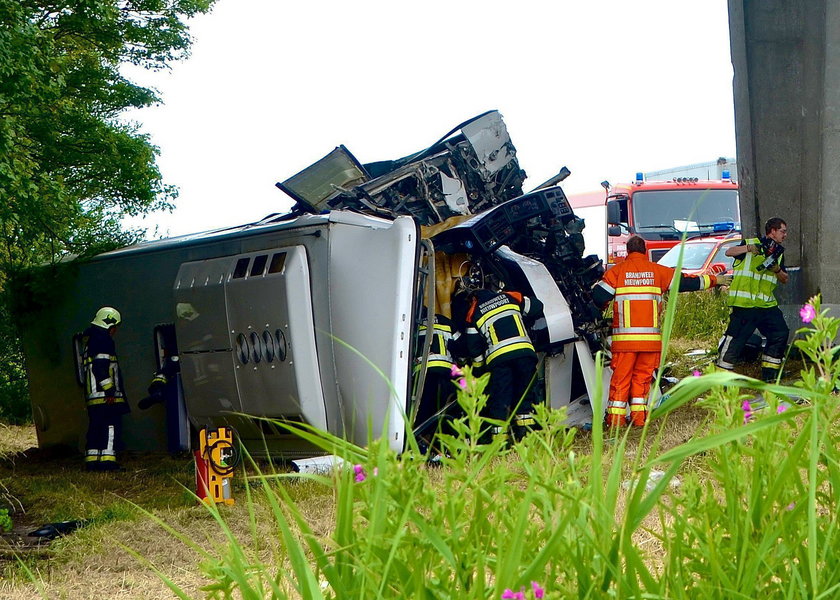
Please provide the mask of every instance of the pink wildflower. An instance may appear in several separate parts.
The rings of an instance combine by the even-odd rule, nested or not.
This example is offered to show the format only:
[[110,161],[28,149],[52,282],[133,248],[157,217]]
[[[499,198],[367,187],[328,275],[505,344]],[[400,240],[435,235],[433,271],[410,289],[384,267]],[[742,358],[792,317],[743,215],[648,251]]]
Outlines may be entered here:
[[360,464],[355,464],[354,469],[355,476],[354,478],[356,482],[362,482],[366,480],[366,475],[363,466]]
[[741,407],[744,413],[744,424],[750,421],[752,417],[752,409],[749,400],[744,400]]
[[531,584],[533,593],[535,599],[540,599],[544,598],[545,592],[543,588],[536,582],[532,580]]
[[695,369],[692,373],[692,376],[696,377],[700,377],[702,374],[702,372],[698,370]]
[[780,414],[786,411],[787,407],[787,406],[782,404],[777,407],[777,414]]
[[804,304],[799,312],[801,319],[804,323],[809,323],[817,316],[816,311],[813,305],[809,303]]
[[790,511],[794,509],[797,503],[793,502],[786,507],[786,510]]
[[451,367],[451,377],[455,378],[456,377],[462,377],[464,374],[462,370],[455,364],[453,363]]
[[462,377],[456,381],[457,385],[463,390],[467,389],[467,384],[466,379]]
[[516,598],[516,594],[510,589],[505,589],[501,597],[504,600],[512,599]]

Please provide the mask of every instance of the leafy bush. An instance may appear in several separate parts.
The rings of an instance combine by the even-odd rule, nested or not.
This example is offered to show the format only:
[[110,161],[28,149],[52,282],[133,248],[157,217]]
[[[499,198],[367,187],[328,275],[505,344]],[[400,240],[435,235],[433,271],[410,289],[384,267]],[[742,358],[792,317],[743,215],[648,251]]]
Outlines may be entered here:
[[12,381],[0,382],[0,421],[15,425],[30,423],[32,419],[31,406],[29,398],[27,381],[23,379]]
[[7,532],[11,531],[13,527],[13,523],[8,510],[4,508],[0,508],[0,532]]
[[14,321],[4,303],[6,296],[0,293],[0,367],[0,421],[17,425],[31,422],[32,416],[26,376],[20,342],[14,327]]

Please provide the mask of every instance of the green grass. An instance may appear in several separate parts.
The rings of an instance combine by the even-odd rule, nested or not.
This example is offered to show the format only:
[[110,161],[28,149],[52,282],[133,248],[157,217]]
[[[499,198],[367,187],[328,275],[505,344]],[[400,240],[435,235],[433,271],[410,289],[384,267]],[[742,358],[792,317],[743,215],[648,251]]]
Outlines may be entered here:
[[[234,507],[196,507],[180,486],[191,487],[191,469],[185,461],[128,459],[129,473],[112,476],[78,474],[76,463],[28,462],[26,477],[9,479],[31,512],[45,520],[57,520],[56,515],[93,518],[91,526],[55,544],[50,561],[26,559],[34,577],[43,579],[46,595],[73,597],[79,579],[99,596],[217,598],[501,598],[506,589],[533,597],[531,582],[537,582],[549,598],[834,598],[840,590],[840,564],[836,491],[840,485],[840,413],[834,391],[840,368],[829,349],[840,322],[821,315],[798,345],[805,359],[796,385],[767,385],[733,373],[713,373],[680,381],[646,428],[610,438],[596,421],[592,433],[565,429],[557,411],[539,410],[541,429],[512,447],[476,445],[485,380],[470,377],[459,399],[469,416],[456,423],[456,434],[442,439],[447,452],[441,468],[429,468],[415,450],[398,457],[379,441],[363,449],[321,432],[298,426],[296,432],[364,470],[362,482],[349,467],[320,477],[279,472],[266,463],[247,462],[238,472]],[[34,589],[24,568],[7,565],[5,576],[14,592]],[[757,389],[765,394],[770,406],[746,419],[741,403]],[[691,302],[720,302],[711,294],[681,294],[678,319]],[[779,398],[802,396],[806,401],[777,413]],[[679,331],[672,304],[665,316],[666,327]],[[116,584],[109,568],[119,568],[123,583]]]
[[678,339],[691,340],[714,347],[726,329],[730,310],[725,304],[726,292],[717,287],[712,289],[699,292],[676,294],[671,294],[670,302],[676,300],[678,304],[674,319],[671,336]]
[[[468,416],[455,423],[456,435],[443,437],[445,455],[441,469],[428,469],[413,451],[397,457],[380,441],[365,449],[302,426],[286,426],[359,467],[365,476],[360,482],[351,468],[340,469],[328,477],[305,477],[335,492],[335,521],[326,535],[315,531],[307,515],[307,504],[289,496],[289,483],[300,476],[254,474],[282,545],[269,562],[255,560],[249,550],[258,540],[236,541],[215,510],[228,542],[225,554],[206,553],[203,561],[220,597],[271,598],[499,598],[537,583],[551,598],[753,598],[757,597],[832,598],[840,588],[840,561],[835,552],[839,540],[835,490],[840,481],[838,405],[832,394],[840,368],[826,347],[838,324],[823,316],[800,346],[815,362],[804,371],[799,386],[768,385],[730,372],[685,378],[671,392],[670,400],[652,416],[657,426],[607,439],[598,421],[594,425],[587,452],[578,452],[577,432],[562,427],[562,413],[539,409],[541,429],[509,449],[498,441],[489,446],[476,446],[485,381],[467,376],[467,388],[458,397]],[[710,416],[706,427],[682,443],[665,448],[666,419],[701,396]],[[741,404],[752,388],[763,392],[770,406],[747,417]],[[795,394],[806,403],[777,410],[779,400]],[[666,327],[673,321],[673,307],[666,316]]]

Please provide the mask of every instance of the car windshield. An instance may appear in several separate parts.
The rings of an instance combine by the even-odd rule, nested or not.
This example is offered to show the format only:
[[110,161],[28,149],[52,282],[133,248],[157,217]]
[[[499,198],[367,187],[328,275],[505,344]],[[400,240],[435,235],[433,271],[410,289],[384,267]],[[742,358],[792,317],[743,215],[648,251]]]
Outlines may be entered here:
[[649,232],[659,229],[674,231],[701,231],[716,223],[727,223],[740,224],[737,190],[711,190],[696,188],[684,188],[675,190],[645,191],[636,192],[633,197],[634,226],[636,230]]
[[682,269],[701,269],[704,265],[710,253],[715,249],[716,242],[710,242],[706,243],[680,244],[673,247],[659,259],[658,263],[675,269],[678,260],[681,247],[685,249],[683,254]]
[[733,265],[735,258],[730,256],[726,256],[725,253],[727,250],[737,244],[737,242],[722,244],[716,253],[712,260],[712,263],[721,263],[726,265],[727,271],[732,271]]

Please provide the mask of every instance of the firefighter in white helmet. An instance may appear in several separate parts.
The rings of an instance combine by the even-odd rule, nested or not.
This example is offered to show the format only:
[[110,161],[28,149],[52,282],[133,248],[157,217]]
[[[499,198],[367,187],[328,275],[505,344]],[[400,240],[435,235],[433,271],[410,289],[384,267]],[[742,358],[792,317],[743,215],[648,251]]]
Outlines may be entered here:
[[116,453],[121,444],[122,415],[129,412],[113,338],[121,321],[121,314],[114,308],[106,306],[99,309],[90,325],[83,333],[84,350],[83,355],[86,400],[89,422],[86,444],[85,461],[86,469],[93,471],[111,471],[119,469]]

